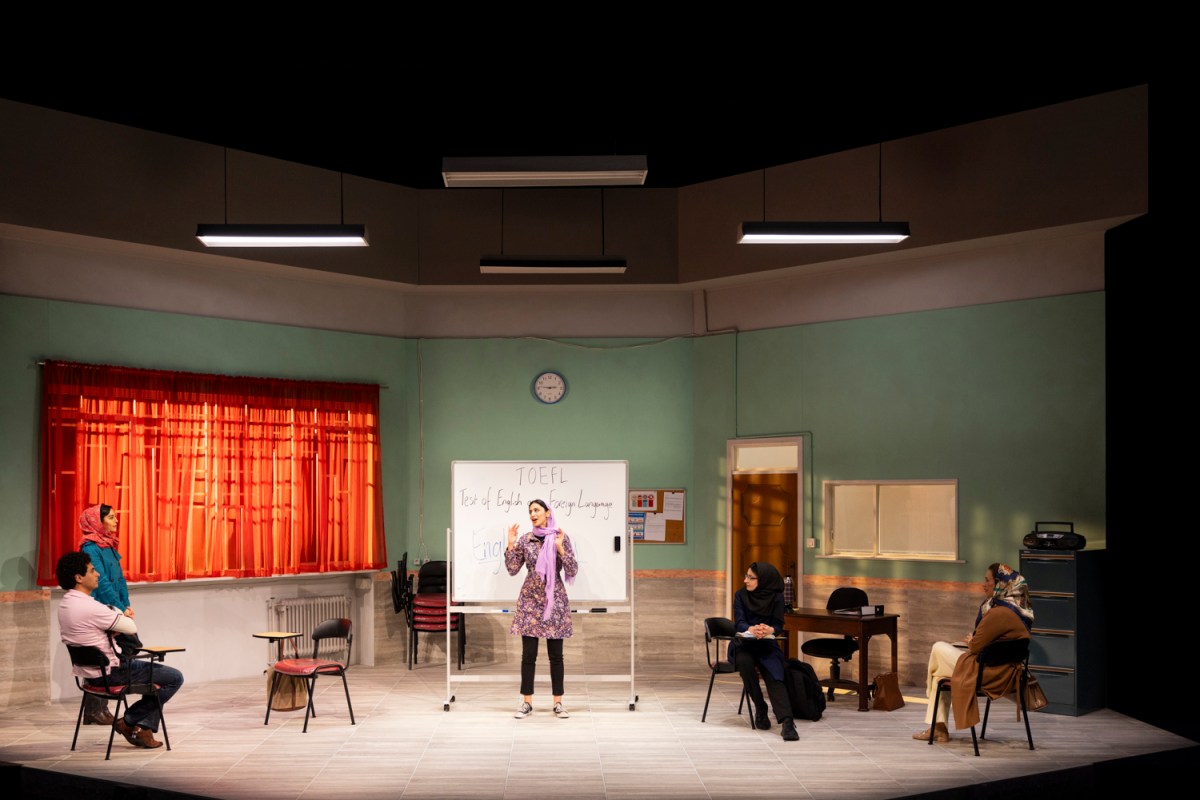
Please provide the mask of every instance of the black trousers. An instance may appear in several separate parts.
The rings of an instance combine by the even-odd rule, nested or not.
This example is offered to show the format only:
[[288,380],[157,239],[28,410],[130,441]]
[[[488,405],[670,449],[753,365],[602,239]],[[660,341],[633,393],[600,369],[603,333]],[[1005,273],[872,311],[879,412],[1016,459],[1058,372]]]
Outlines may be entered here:
[[[522,695],[534,695],[534,682],[539,644],[539,639],[536,637],[522,636],[521,686],[520,691]],[[564,664],[563,659],[563,639],[546,639],[550,669],[553,696],[559,696],[563,695]]]
[[[753,654],[743,649],[735,653],[735,664],[755,709],[764,708],[765,704],[759,681],[758,661]],[[761,676],[766,685],[771,706],[775,713],[776,721],[781,724],[794,718],[785,684],[773,678],[765,668],[761,671]]]

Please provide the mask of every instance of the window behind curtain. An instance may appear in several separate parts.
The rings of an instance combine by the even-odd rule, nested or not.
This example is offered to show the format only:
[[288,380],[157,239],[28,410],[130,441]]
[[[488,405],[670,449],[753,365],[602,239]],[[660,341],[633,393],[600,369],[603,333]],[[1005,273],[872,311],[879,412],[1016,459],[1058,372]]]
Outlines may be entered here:
[[204,577],[247,577],[382,568],[387,562],[384,537],[377,386],[233,377],[54,362],[46,362],[43,373],[41,494],[38,584],[55,585],[54,567],[59,556],[80,546],[79,515],[88,506],[103,502],[117,509],[123,570],[130,581],[157,581]]

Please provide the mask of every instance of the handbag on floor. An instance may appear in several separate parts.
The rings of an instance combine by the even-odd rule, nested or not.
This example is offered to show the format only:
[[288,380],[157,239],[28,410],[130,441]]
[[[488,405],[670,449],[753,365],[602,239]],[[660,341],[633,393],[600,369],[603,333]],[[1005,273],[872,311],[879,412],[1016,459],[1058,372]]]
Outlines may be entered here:
[[887,672],[877,675],[874,679],[873,696],[874,694],[873,709],[889,711],[895,710],[904,706],[905,702],[900,692],[898,681],[898,674],[894,672]]
[[[271,709],[275,711],[292,711],[307,707],[308,701],[307,682],[301,677],[285,675],[278,675],[278,684],[274,696],[270,701]],[[273,667],[269,667],[266,672],[268,697],[270,696],[272,681],[276,674]]]
[[1041,709],[1048,705],[1048,700],[1035,675],[1029,675],[1025,692],[1025,704],[1028,711],[1036,711]]

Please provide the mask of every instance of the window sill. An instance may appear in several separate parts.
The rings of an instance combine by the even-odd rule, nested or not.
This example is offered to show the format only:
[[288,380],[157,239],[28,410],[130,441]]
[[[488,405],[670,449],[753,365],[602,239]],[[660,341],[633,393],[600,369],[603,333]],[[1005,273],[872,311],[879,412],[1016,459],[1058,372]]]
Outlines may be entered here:
[[814,557],[818,560],[865,561],[909,562],[949,564],[966,564],[967,560],[956,558],[945,558],[910,556],[897,556],[879,555],[878,556],[819,554]]

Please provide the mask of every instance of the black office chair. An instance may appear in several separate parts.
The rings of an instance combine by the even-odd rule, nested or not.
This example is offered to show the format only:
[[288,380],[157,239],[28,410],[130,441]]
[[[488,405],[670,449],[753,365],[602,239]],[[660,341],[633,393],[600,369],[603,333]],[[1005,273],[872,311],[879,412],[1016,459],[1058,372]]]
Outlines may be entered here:
[[132,682],[127,660],[115,667],[110,667],[108,656],[97,647],[66,644],[73,666],[100,670],[104,685],[90,685],[76,675],[75,681],[82,694],[75,732],[70,749],[75,750],[84,711],[86,696],[91,695],[105,699],[116,699],[105,760],[110,759],[113,740],[116,732],[116,722],[124,717],[123,707],[128,708],[127,694],[152,695],[158,703],[159,718],[167,751],[171,748],[158,684],[138,684]]
[[[981,731],[977,740],[974,725],[971,729],[975,756],[980,756],[978,740],[985,738],[992,697],[981,689],[985,666],[1020,665],[1017,677],[1018,715],[1024,718],[1029,749],[1034,750],[1028,711],[1026,704],[1026,692],[1029,676],[1028,668],[1029,646],[1029,639],[996,640],[983,647],[977,656],[978,667],[975,690],[976,696],[982,696],[987,698],[982,721]],[[951,691],[951,678],[941,678],[938,683],[934,703],[934,719],[937,720],[937,713],[942,693]],[[933,745],[935,725],[931,724],[929,744]]]
[[[857,691],[858,682],[841,679],[840,662],[847,662],[860,649],[857,640],[849,635],[841,638],[824,637],[810,640],[803,643],[800,649],[804,654],[815,657],[831,659],[830,677],[821,681],[822,685],[828,687],[827,695],[830,702],[835,700],[835,688],[844,688]],[[869,603],[867,594],[861,589],[854,587],[839,587],[832,592],[827,601],[826,610],[833,611],[865,606]],[[866,665],[860,665],[864,670]]]
[[[302,678],[306,683],[308,691],[305,720],[302,732],[306,733],[310,716],[316,717],[313,699],[316,679],[322,675],[339,675],[343,683],[351,724],[356,725],[346,678],[346,671],[349,665],[352,643],[351,620],[334,618],[320,624],[312,631],[313,649],[312,658],[299,658],[283,659],[275,662],[264,725],[269,723],[271,704],[280,682],[280,675]],[[345,639],[346,651],[344,661],[318,658],[318,652],[324,639]]]

